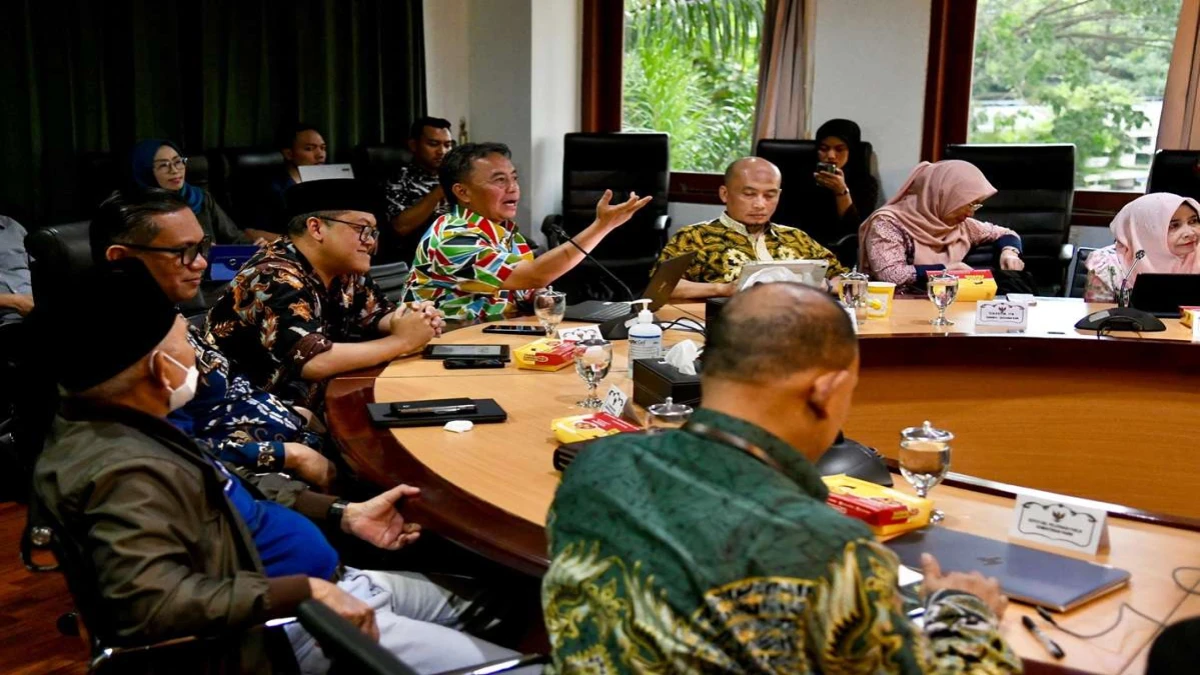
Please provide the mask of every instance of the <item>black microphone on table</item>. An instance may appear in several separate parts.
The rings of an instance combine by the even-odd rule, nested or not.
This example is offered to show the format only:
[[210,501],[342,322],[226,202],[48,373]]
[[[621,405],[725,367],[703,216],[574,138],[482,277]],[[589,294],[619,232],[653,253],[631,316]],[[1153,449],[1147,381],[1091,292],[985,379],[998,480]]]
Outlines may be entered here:
[[1075,324],[1076,329],[1096,331],[1098,336],[1107,331],[1157,332],[1166,330],[1165,325],[1151,313],[1128,306],[1128,281],[1138,265],[1145,256],[1145,250],[1138,250],[1135,254],[1135,260],[1123,278],[1116,294],[1116,308],[1103,310],[1090,314]]
[[626,284],[614,273],[601,263],[588,252],[576,243],[560,224],[553,222],[550,226],[555,233],[582,253],[586,258],[618,284],[625,294],[630,302],[636,299]]
[[1139,249],[1135,254],[1135,260],[1123,278],[1116,298],[1117,304],[1119,308],[1124,308],[1128,306],[1129,297],[1127,287],[1128,282],[1133,272],[1145,256],[1145,249]]

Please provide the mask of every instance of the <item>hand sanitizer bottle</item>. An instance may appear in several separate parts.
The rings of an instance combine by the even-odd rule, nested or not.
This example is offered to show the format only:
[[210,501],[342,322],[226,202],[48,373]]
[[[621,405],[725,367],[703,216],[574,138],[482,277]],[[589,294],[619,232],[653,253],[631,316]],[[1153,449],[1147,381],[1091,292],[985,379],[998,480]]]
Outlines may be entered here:
[[649,309],[650,299],[641,299],[633,302],[632,304],[644,303],[635,323],[628,330],[629,350],[629,377],[633,376],[633,362],[638,359],[658,359],[662,357],[662,339],[663,331],[654,321],[654,316]]

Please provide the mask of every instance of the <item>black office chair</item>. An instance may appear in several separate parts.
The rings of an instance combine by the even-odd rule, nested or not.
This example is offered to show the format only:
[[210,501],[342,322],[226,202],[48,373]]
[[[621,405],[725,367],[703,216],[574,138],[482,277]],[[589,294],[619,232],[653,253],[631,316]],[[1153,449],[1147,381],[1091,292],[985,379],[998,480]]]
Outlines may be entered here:
[[[299,605],[297,612],[300,623],[317,641],[331,664],[330,675],[414,675],[414,671],[377,643],[369,638],[359,629],[338,615],[325,604],[308,599]],[[541,655],[526,655],[514,658],[495,661],[464,669],[446,672],[441,675],[486,675],[508,672],[518,668],[546,663],[548,659]]]
[[998,145],[947,145],[944,158],[968,161],[980,169],[998,191],[975,215],[977,219],[1005,226],[1017,232],[1022,238],[1024,267],[1034,278],[1038,295],[1057,296],[1063,288],[1066,269],[1073,256],[1073,248],[1067,243],[1075,179],[1075,148],[1073,144]]
[[220,178],[221,184],[213,184],[214,198],[220,193],[227,202],[222,205],[227,207],[235,223],[255,223],[259,217],[259,201],[268,183],[284,170],[286,160],[277,148],[226,148],[218,152],[210,153],[212,162],[219,165],[214,173],[214,178]]
[[398,172],[400,168],[412,161],[412,154],[406,145],[378,144],[360,144],[354,148],[351,154],[351,165],[356,179],[364,180],[375,185],[379,185],[388,180]]
[[[817,161],[815,140],[771,139],[759,139],[754,154],[771,162],[779,168],[782,178],[782,190],[777,208],[771,221],[784,225],[796,227],[817,236],[817,229],[807,227],[805,195],[811,193],[802,186],[812,183]],[[851,266],[858,264],[858,235],[856,230],[825,241],[818,238],[818,242],[830,249],[844,265]],[[850,159],[867,165],[872,176],[879,182],[877,160],[870,142],[862,142],[861,156]],[[877,204],[858,205],[860,214],[864,218],[876,208]]]
[[1150,169],[1146,193],[1167,192],[1200,200],[1200,151],[1186,150],[1160,150],[1155,155]]
[[1086,260],[1091,253],[1097,249],[1086,247],[1079,247],[1076,251],[1067,278],[1068,279],[1064,297],[1082,298],[1085,294],[1087,278]]
[[26,236],[25,247],[31,259],[30,268],[35,304],[44,301],[76,275],[92,266],[93,262],[89,235],[90,221],[77,222],[46,226],[31,232]]
[[[59,631],[66,635],[79,635],[80,623],[85,630],[91,656],[88,669],[90,675],[127,675],[133,673],[204,673],[217,672],[215,659],[238,650],[245,632],[208,636],[186,636],[151,644],[138,644],[120,640],[112,631],[113,623],[104,610],[104,602],[95,584],[96,575],[90,558],[81,547],[66,534],[67,530],[44,505],[36,492],[30,503],[27,523],[21,537],[20,553],[23,564],[31,573],[62,572],[77,610],[58,618]],[[299,669],[288,639],[281,627],[296,620],[288,617],[248,629],[262,632],[273,673],[298,673]],[[48,552],[55,561],[51,564],[40,561]]]
[[409,265],[404,262],[396,262],[371,267],[370,272],[371,277],[390,300],[400,302],[409,274]]
[[[563,178],[563,212],[549,215],[543,221],[542,230],[551,248],[565,241],[559,228],[569,236],[575,236],[594,221],[596,203],[607,188],[613,190],[613,202],[626,201],[630,192],[653,197],[652,201],[635,214],[627,223],[611,233],[592,251],[592,255],[617,276],[637,295],[647,286],[651,270],[667,240],[670,219],[668,215],[669,163],[669,135],[660,133],[587,133],[577,132],[564,135]],[[554,284],[570,295],[572,302],[589,299],[604,300],[625,300],[624,293],[587,260]]]

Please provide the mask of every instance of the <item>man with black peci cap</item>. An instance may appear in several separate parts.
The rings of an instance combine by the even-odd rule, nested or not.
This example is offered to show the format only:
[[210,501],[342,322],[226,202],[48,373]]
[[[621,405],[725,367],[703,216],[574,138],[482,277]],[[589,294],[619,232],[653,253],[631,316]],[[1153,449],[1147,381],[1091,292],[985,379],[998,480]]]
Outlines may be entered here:
[[[40,305],[30,322],[51,358],[47,363],[66,398],[33,476],[35,493],[88,563],[99,602],[89,627],[122,644],[146,644],[188,635],[240,634],[240,639],[212,649],[213,672],[271,672],[262,632],[251,628],[273,618],[292,616],[298,604],[311,597],[328,605],[420,672],[437,672],[511,656],[511,652],[453,629],[467,620],[489,621],[476,603],[454,595],[419,575],[343,568],[336,552],[310,518],[392,551],[418,539],[420,527],[407,522],[395,507],[401,498],[417,498],[419,490],[402,484],[366,502],[350,503],[308,491],[304,485],[273,474],[254,478],[230,471],[164,418],[194,395],[197,378],[194,350],[186,339],[186,323],[140,260],[129,258],[94,268],[80,279],[72,296]],[[286,630],[303,673],[325,672],[329,664],[311,636],[294,624]],[[121,327],[89,333],[86,350],[79,348],[78,325]]]
[[356,180],[324,180],[299,183],[285,192],[289,217],[288,236],[266,247],[248,261],[209,313],[208,322],[209,337],[254,384],[302,406],[320,407],[322,383],[338,374],[382,363],[425,346],[444,326],[441,315],[428,302],[402,306],[388,299],[367,273],[379,234],[374,215],[377,197],[368,185]]

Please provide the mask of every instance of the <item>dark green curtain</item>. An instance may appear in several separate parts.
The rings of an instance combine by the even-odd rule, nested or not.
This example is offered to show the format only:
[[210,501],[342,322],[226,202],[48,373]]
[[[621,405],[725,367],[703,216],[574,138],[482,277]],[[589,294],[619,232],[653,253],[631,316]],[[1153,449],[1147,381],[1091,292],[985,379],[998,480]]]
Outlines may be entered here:
[[421,0],[10,0],[0,22],[0,164],[0,213],[13,215],[30,227],[88,216],[80,183],[81,158],[88,153],[113,153],[123,157],[135,140],[150,137],[171,138],[192,154],[215,148],[247,146],[274,147],[281,130],[303,119],[324,129],[334,158],[347,161],[352,146],[366,142],[403,142],[410,120],[426,112]]

